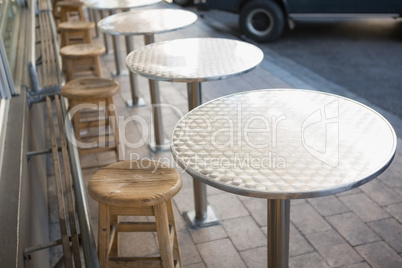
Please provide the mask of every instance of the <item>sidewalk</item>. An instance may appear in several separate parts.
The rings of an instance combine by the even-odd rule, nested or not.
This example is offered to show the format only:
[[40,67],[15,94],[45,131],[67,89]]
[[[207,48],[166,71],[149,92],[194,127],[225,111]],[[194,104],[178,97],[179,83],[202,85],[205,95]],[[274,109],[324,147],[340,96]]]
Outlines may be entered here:
[[[291,201],[290,268],[334,267],[357,268],[373,267],[388,268],[402,267],[402,150],[400,145],[394,161],[387,171],[371,182],[356,189],[339,194],[321,198],[302,200]],[[214,207],[220,218],[220,224],[199,229],[189,229],[181,214],[193,208],[192,177],[182,172],[183,188],[174,200],[183,266],[195,268],[208,267],[220,268],[227,267],[267,267],[267,250],[266,233],[267,217],[266,200],[239,196],[208,187],[208,201]],[[261,65],[247,74],[224,80],[203,83],[203,102],[225,95],[248,90],[267,88],[294,88],[319,89],[347,96],[363,102],[346,90],[277,55],[273,51],[264,50],[266,57]],[[121,242],[122,254],[129,255],[133,254],[147,256],[157,254],[156,237],[150,233],[122,237]],[[115,99],[120,116],[128,117],[134,115],[144,118],[152,132],[150,106],[131,108],[125,107],[125,100],[131,98],[128,75],[113,78],[121,84],[121,92]],[[200,18],[195,24],[187,28],[174,32],[156,35],[155,40],[159,41],[190,37],[217,37],[234,38],[207,25],[204,19]],[[187,92],[185,83],[160,82],[161,102],[175,105],[183,115],[187,112]],[[125,155],[126,159],[141,157],[157,159],[175,164],[169,152],[154,154],[144,145],[138,149],[126,148]],[[87,156],[82,158],[83,173],[87,183],[96,170],[84,167],[107,164],[112,158],[105,154],[94,156]],[[166,108],[163,112],[163,122],[165,130],[165,136],[168,140],[181,114]],[[133,121],[126,125],[125,133],[130,142],[138,142],[142,134],[142,129]],[[113,53],[101,57],[103,76],[111,78],[111,74],[115,69]],[[140,95],[150,104],[148,80],[138,76]],[[88,196],[95,235],[97,230],[97,204]],[[387,116],[398,131],[402,127],[398,119]],[[151,8],[178,8],[177,6],[161,3]],[[135,47],[143,46],[143,36],[135,38]],[[121,37],[121,53],[125,53],[124,41]],[[94,41],[103,44],[101,36]],[[141,243],[141,240],[152,243]]]

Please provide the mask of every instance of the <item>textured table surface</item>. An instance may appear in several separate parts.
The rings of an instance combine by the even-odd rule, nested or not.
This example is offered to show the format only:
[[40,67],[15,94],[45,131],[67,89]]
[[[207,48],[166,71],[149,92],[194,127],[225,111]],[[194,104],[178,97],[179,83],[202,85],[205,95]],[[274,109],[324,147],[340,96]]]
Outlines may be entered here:
[[198,18],[196,14],[190,11],[169,9],[152,9],[148,10],[138,10],[116,14],[105,18],[98,22],[99,29],[108,34],[117,35],[133,35],[156,34],[181,29],[194,23]]
[[214,187],[237,194],[272,199],[306,198],[332,194],[354,188],[374,178],[387,168],[393,158],[396,148],[396,136],[392,127],[381,115],[364,105],[346,98],[316,91],[289,89],[251,91],[219,98],[194,109],[179,121],[172,136],[172,153],[179,165],[195,178]]
[[110,10],[121,9],[132,8],[141,7],[158,3],[162,1],[163,0],[85,0],[84,2],[86,6],[93,9],[104,10]]
[[251,44],[236,40],[216,38],[187,38],[155,43],[136,49],[127,56],[126,61],[128,68],[133,72],[148,78],[157,80],[179,82],[198,82],[223,79],[234,76],[253,70],[263,59],[263,52],[257,47]]

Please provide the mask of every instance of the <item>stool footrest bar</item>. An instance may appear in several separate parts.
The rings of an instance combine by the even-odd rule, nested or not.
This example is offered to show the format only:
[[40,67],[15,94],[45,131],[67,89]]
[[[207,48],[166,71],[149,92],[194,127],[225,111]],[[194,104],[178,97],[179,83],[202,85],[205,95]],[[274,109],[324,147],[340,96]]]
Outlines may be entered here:
[[129,216],[154,216],[153,208],[151,207],[131,208],[130,208],[110,207],[110,215]]
[[109,257],[108,262],[108,267],[113,268],[117,267],[148,268],[160,268],[161,266],[161,258],[159,257]]
[[153,222],[122,222],[118,224],[118,232],[156,232],[156,224]]

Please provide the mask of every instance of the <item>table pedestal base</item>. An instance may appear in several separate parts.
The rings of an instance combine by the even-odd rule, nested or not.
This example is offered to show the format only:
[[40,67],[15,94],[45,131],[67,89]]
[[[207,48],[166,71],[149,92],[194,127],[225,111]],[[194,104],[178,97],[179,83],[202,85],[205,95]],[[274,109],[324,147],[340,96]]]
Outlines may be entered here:
[[289,236],[290,214],[290,200],[274,200],[268,199],[267,227],[268,257],[268,268],[288,268],[289,252]]
[[132,99],[127,100],[126,102],[126,106],[130,108],[141,107],[145,106],[146,105],[146,101],[142,98],[139,98],[135,101]]
[[194,198],[195,210],[184,213],[191,227],[204,227],[219,224],[218,218],[215,213],[211,206],[207,205],[207,189],[205,184],[193,178],[193,186]]
[[218,218],[215,213],[211,206],[208,205],[207,208],[206,214],[206,218],[202,220],[198,220],[196,217],[196,213],[195,210],[186,212],[185,211],[184,216],[188,223],[190,227],[192,227],[197,228],[210,226],[219,224]]
[[127,70],[119,70],[121,71],[116,72],[118,71],[111,72],[111,75],[114,79],[114,77],[123,76],[127,76],[129,75],[129,71]]
[[152,142],[149,144],[148,145],[149,150],[153,152],[154,153],[168,151],[170,150],[170,144],[168,139],[164,139],[162,144],[157,144],[154,142]]

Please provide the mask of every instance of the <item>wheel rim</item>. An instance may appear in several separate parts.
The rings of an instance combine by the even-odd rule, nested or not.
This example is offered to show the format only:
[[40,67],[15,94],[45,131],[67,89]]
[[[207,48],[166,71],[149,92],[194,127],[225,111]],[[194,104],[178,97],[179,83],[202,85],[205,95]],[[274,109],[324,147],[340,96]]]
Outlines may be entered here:
[[247,26],[251,33],[258,36],[264,36],[268,34],[273,28],[273,18],[271,14],[265,10],[263,9],[256,9],[251,12],[248,14],[246,22]]

